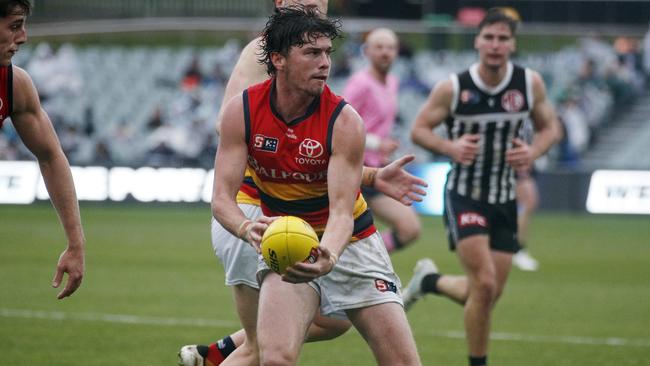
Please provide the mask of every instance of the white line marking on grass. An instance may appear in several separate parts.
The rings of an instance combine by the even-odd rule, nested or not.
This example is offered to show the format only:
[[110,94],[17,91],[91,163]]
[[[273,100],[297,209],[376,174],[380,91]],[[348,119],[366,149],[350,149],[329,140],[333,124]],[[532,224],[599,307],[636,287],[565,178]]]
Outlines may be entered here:
[[[0,308],[0,317],[9,318],[39,319],[52,320],[68,320],[125,324],[153,325],[158,326],[181,326],[204,327],[223,327],[236,328],[240,326],[238,321],[198,318],[181,318],[155,317],[121,314],[81,313],[68,313],[57,311],[46,311]],[[599,345],[633,347],[650,347],[650,339],[638,338],[634,339],[615,337],[600,338],[577,336],[555,336],[494,332],[490,335],[492,340],[539,343],[553,343],[587,345]],[[437,337],[456,339],[465,339],[465,334],[461,331],[433,331],[426,334]]]
[[[489,339],[493,340],[512,341],[538,343],[559,343],[568,344],[591,345],[623,346],[628,347],[650,347],[650,339],[631,339],[616,337],[598,338],[594,337],[572,336],[553,336],[526,334],[509,333],[499,332],[492,332]],[[436,332],[435,331],[426,333],[433,336],[445,338],[464,339],[466,334],[461,331],[444,331]]]
[[75,320],[82,321],[133,324],[165,326],[188,326],[211,327],[239,327],[240,323],[236,321],[198,318],[179,318],[155,317],[121,314],[80,313],[66,313],[58,311],[42,311],[0,308],[0,316],[8,318],[42,319],[51,320]]

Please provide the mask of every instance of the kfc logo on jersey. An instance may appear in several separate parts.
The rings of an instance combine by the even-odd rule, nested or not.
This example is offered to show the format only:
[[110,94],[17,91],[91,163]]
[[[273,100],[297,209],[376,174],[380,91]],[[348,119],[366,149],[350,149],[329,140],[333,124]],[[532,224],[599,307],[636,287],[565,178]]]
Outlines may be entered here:
[[277,151],[279,141],[277,138],[269,137],[259,134],[254,135],[254,149],[264,151],[276,153]]
[[0,98],[0,108],[1,110],[4,104],[2,98]]
[[459,215],[458,220],[459,226],[462,228],[470,226],[480,226],[486,228],[488,227],[487,220],[485,217],[478,213],[474,212],[464,212]]
[[299,149],[299,154],[304,157],[314,159],[320,157],[324,153],[324,149],[321,143],[318,141],[310,139],[306,139],[301,142]]
[[524,104],[524,97],[522,93],[518,90],[509,90],[504,93],[501,99],[501,103],[504,110],[508,112],[518,112],[523,108]]

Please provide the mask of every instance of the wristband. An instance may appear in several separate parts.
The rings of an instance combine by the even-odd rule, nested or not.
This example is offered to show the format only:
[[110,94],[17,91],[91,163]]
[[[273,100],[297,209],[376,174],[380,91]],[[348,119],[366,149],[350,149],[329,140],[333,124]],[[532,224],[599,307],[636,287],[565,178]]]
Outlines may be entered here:
[[363,170],[361,184],[366,187],[374,187],[375,180],[378,170],[378,168],[374,168],[366,167]]
[[251,220],[247,219],[245,219],[239,226],[236,233],[239,238],[243,240],[246,240],[244,236],[249,226],[253,223]]

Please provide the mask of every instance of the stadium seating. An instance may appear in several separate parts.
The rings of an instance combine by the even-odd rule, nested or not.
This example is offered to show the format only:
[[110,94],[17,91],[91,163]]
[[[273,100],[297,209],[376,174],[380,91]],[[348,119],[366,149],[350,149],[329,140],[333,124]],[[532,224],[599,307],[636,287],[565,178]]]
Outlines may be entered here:
[[[145,165],[202,165],[210,168],[217,141],[213,126],[220,105],[224,86],[237,58],[241,45],[234,41],[221,47],[205,48],[182,47],[62,46],[54,51],[45,43],[25,47],[14,59],[14,64],[27,68],[41,93],[43,104],[55,124],[65,150],[73,164],[88,165],[92,164],[138,166]],[[556,149],[554,160],[569,167],[577,167],[580,158],[589,148],[595,132],[616,113],[614,106],[623,98],[629,100],[641,94],[641,90],[633,95],[616,95],[616,88],[629,88],[624,79],[619,80],[611,67],[618,57],[610,46],[597,41],[587,40],[578,46],[553,53],[524,55],[516,61],[541,72],[548,85],[548,93],[565,122],[568,142],[565,149]],[[431,155],[413,146],[409,138],[409,126],[435,83],[475,62],[475,53],[470,51],[420,51],[408,58],[400,58],[393,69],[402,81],[399,104],[400,120],[395,132],[402,145],[398,153],[415,153],[421,161],[432,159]],[[348,73],[364,66],[365,60],[356,52],[342,52],[350,57],[345,63],[347,69],[334,67],[330,84],[335,91],[342,91]],[[0,136],[0,145],[5,150],[0,157],[4,159],[26,159],[29,153],[15,142],[16,136],[9,125]],[[198,82],[190,77],[190,64],[196,63]],[[156,110],[160,110],[160,121],[151,122]],[[643,165],[650,168],[650,160]]]

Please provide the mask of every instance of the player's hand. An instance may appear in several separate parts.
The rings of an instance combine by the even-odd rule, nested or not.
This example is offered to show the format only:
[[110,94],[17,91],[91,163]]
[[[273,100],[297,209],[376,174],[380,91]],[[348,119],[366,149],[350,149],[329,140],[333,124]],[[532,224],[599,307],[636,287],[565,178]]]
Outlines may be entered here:
[[293,283],[302,283],[311,281],[327,274],[332,270],[336,262],[335,257],[331,254],[330,250],[325,247],[319,247],[319,254],[317,260],[313,263],[299,262],[287,268],[286,272],[282,277],[282,281]]
[[84,273],[84,251],[83,247],[73,249],[68,248],[60,255],[55,274],[51,286],[58,289],[63,279],[64,273],[68,273],[68,279],[63,289],[58,293],[57,298],[62,299],[71,295],[78,289],[82,281]]
[[279,217],[271,217],[261,216],[252,221],[252,222],[246,229],[242,236],[242,239],[249,243],[256,250],[258,254],[261,254],[261,239],[265,231],[271,223]]
[[465,134],[452,142],[452,148],[449,154],[453,161],[460,164],[465,165],[471,165],[479,151],[479,145],[480,135],[476,134]]
[[389,155],[393,153],[399,146],[399,142],[397,140],[390,138],[385,138],[381,140],[379,147],[379,151],[385,155]]
[[378,169],[374,182],[374,188],[384,194],[400,202],[405,205],[409,206],[415,201],[420,202],[426,193],[423,187],[427,187],[427,183],[423,180],[412,175],[404,170],[403,167],[416,158],[412,155],[406,155],[396,160],[384,167]]
[[519,171],[526,171],[531,169],[534,159],[534,155],[530,145],[529,145],[521,139],[517,138],[512,139],[513,147],[506,151],[506,162],[514,168]]

